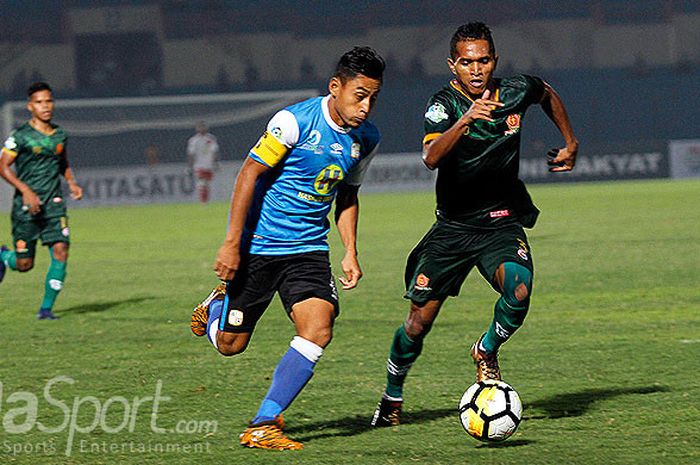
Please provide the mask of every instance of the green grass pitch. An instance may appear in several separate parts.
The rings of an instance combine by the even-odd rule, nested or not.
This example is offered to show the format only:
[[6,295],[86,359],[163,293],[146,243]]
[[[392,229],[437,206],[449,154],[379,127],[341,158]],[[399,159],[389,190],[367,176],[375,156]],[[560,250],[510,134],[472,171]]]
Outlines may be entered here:
[[[267,390],[272,371],[293,336],[293,328],[276,300],[262,319],[247,352],[231,359],[217,355],[205,340],[193,337],[188,328],[190,310],[217,283],[210,267],[226,226],[227,204],[72,209],[72,246],[66,287],[57,304],[58,322],[35,321],[34,316],[41,298],[48,253],[41,248],[34,271],[26,274],[9,273],[0,287],[0,460],[2,464],[409,464],[489,463],[494,464],[583,464],[700,463],[700,181],[647,181],[536,186],[530,189],[542,212],[538,226],[529,234],[536,265],[532,307],[524,328],[500,351],[503,377],[518,390],[524,404],[524,420],[515,436],[501,445],[486,445],[469,438],[459,424],[455,406],[474,376],[467,348],[488,325],[496,295],[475,271],[467,280],[459,297],[448,301],[426,343],[424,353],[410,373],[406,388],[405,425],[372,431],[367,425],[384,384],[384,367],[391,336],[406,315],[407,303],[402,297],[402,274],[406,255],[433,221],[433,195],[429,192],[362,195],[359,246],[364,278],[357,289],[343,294],[334,339],[317,368],[315,376],[286,414],[289,435],[306,443],[301,452],[268,452],[240,448],[236,440]],[[10,243],[9,215],[0,216],[0,239]],[[336,232],[332,231],[333,265],[338,271],[341,254]],[[154,396],[160,401],[154,417]]]

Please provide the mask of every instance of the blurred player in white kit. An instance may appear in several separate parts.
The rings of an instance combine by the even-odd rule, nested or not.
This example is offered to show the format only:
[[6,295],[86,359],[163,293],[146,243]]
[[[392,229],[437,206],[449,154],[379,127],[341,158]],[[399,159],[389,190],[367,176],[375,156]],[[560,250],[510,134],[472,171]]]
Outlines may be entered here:
[[214,176],[214,172],[217,167],[219,158],[219,146],[216,138],[213,134],[209,133],[207,125],[203,122],[199,122],[196,127],[196,134],[188,140],[187,151],[187,155],[188,163],[194,174],[196,182],[196,186],[200,202],[205,203],[209,201],[210,184]]

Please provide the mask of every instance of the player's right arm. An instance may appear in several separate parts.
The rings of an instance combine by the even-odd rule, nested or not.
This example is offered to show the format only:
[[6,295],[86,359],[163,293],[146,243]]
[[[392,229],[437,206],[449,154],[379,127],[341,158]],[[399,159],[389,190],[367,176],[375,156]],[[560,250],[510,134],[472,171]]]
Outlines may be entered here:
[[[490,96],[490,91],[486,89],[481,98],[474,101],[467,112],[462,115],[451,127],[434,138],[428,137],[424,138],[423,155],[423,162],[430,170],[434,170],[452,149],[460,138],[467,132],[470,124],[477,120],[494,121],[491,117],[491,112],[498,107],[503,106],[503,103],[488,99]],[[425,118],[431,118],[427,113]]]
[[252,203],[257,179],[271,168],[248,157],[244,162],[237,178],[231,202],[229,224],[224,241],[218,251],[214,268],[217,276],[222,280],[232,281],[239,267],[241,255],[240,246],[243,230],[248,212]]
[[267,129],[252,149],[243,164],[237,178],[231,202],[229,221],[226,237],[217,254],[214,270],[219,278],[226,281],[233,280],[240,264],[241,256],[241,240],[247,216],[253,201],[257,180],[266,172],[281,162],[293,146],[297,143],[299,136],[299,128],[295,117],[288,111],[282,110],[273,117],[268,124]]
[[14,162],[17,155],[15,150],[16,146],[13,135],[9,137],[0,153],[0,175],[10,184],[23,194],[23,205],[26,206],[30,214],[34,215],[40,212],[41,204],[41,200],[31,188],[17,177],[11,166]]

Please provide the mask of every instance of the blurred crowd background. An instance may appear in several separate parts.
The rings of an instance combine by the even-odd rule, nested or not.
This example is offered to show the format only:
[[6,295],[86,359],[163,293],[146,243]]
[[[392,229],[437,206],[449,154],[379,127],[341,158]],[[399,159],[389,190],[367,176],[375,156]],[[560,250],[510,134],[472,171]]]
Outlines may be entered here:
[[[565,99],[584,151],[631,152],[665,145],[669,139],[698,138],[697,108],[700,101],[700,1],[652,0],[531,1],[527,0],[478,1],[357,1],[119,0],[0,0],[0,103],[25,99],[25,89],[31,81],[47,80],[54,88],[58,103],[55,121],[61,124],[61,100],[94,98],[175,96],[311,89],[324,94],[327,80],[340,54],[355,45],[371,45],[385,57],[388,65],[385,83],[373,120],[383,133],[382,152],[414,152],[420,150],[423,112],[427,98],[451,78],[446,64],[452,32],[462,23],[481,19],[492,27],[500,60],[496,75],[535,74],[550,82]],[[185,141],[195,128],[166,132],[140,131],[138,136],[121,132],[121,150],[101,151],[92,144],[71,153],[73,164],[90,166],[183,161]],[[210,123],[211,129],[219,137],[225,159],[241,159],[258,136],[271,111],[258,120],[229,127]],[[539,112],[529,114],[524,135],[524,157],[543,156],[557,135]],[[81,110],[84,119],[110,126],[122,108],[107,104]],[[144,111],[147,119],[157,120],[171,110],[156,107]]]

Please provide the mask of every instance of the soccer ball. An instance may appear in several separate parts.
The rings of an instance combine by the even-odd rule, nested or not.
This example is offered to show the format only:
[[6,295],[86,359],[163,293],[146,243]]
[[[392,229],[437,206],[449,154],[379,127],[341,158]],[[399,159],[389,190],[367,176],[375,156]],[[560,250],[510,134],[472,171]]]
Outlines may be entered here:
[[493,380],[487,380],[476,383],[469,387],[460,400],[459,407],[460,422],[469,435],[481,441],[503,441],[512,435],[517,429],[522,417],[522,404],[518,394],[511,386],[504,382]]

